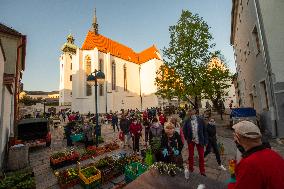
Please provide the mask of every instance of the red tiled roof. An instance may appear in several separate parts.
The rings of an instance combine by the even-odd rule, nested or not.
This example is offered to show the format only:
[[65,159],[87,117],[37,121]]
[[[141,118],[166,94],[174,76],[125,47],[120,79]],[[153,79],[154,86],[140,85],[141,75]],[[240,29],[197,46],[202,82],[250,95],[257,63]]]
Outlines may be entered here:
[[114,56],[119,58],[139,64],[141,64],[155,58],[160,60],[160,59],[156,52],[158,52],[158,51],[154,45],[147,49],[139,53],[134,52],[132,49],[128,47],[110,39],[104,36],[99,34],[95,34],[94,32],[90,31],[89,31],[83,44],[81,49],[86,50],[90,50],[96,48],[100,51],[106,53],[110,52],[109,53]]

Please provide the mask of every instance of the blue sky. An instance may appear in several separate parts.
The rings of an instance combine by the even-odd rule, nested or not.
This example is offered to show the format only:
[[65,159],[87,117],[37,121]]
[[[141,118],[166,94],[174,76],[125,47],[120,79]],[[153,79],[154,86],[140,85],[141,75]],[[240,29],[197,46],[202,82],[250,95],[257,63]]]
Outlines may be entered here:
[[186,9],[203,17],[210,27],[216,44],[215,50],[221,50],[225,56],[232,71],[235,70],[234,64],[233,51],[230,45],[231,0],[47,0],[0,0],[0,22],[9,26],[26,35],[28,40],[27,45],[26,64],[26,68],[23,79],[24,85],[24,90],[41,90],[45,91],[58,90],[59,84],[59,57],[61,53],[60,49],[62,45],[66,40],[66,36],[71,32],[75,38],[75,44],[81,47],[88,31],[91,25],[94,9],[96,7],[99,26],[99,33],[123,44],[138,52],[143,50],[154,44],[160,49],[168,45],[169,41],[169,34],[168,29],[170,25],[174,25],[179,19],[182,9]]

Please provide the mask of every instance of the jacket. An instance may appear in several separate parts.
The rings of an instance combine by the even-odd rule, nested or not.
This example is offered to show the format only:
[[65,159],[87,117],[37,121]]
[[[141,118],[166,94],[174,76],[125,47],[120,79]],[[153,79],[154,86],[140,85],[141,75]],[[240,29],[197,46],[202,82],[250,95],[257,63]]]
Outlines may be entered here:
[[280,189],[284,188],[284,172],[283,174],[284,166],[284,160],[279,154],[272,150],[264,147],[262,144],[261,146],[255,147],[248,151],[244,153],[243,157],[239,163],[236,166],[235,175],[236,173],[236,183],[229,183],[228,188],[231,189],[273,189]]
[[130,128],[130,133],[134,135],[140,135],[142,130],[142,127],[140,123],[134,124],[135,123],[131,123]]
[[167,149],[169,153],[173,153],[173,149],[175,148],[175,149],[179,150],[180,154],[181,153],[183,146],[183,145],[180,135],[175,131],[173,136],[171,138],[167,137],[166,133],[163,133],[161,140],[161,148],[164,149],[166,148]]
[[163,129],[162,125],[158,122],[154,123],[153,122],[150,128],[149,137],[150,141],[151,141],[153,137],[161,137],[163,133]]
[[216,135],[216,126],[211,124],[209,124],[206,126],[207,134],[208,132],[208,137],[209,141],[216,141],[217,140]]
[[[208,136],[204,120],[201,118],[197,116],[198,130],[198,134],[199,144],[204,146],[204,145],[208,144]],[[191,122],[191,119],[187,119],[184,124],[183,129],[184,138],[185,138],[188,143],[190,143],[191,142],[193,138]]]
[[130,125],[130,121],[127,119],[121,119],[120,122],[120,127],[121,131],[125,134],[129,133]]

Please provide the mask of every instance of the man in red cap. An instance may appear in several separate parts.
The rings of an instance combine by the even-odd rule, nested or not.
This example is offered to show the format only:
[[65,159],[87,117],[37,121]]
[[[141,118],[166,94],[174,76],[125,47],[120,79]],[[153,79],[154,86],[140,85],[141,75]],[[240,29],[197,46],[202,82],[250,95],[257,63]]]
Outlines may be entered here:
[[229,183],[228,188],[231,189],[251,189],[249,188],[258,189],[277,189],[284,188],[284,160],[279,154],[272,150],[262,145],[261,138],[261,134],[259,129],[254,123],[247,121],[241,121],[233,126],[234,132],[234,139],[237,145],[237,148],[242,152],[243,152],[241,161],[237,164],[235,172],[236,176],[236,182],[233,183]]

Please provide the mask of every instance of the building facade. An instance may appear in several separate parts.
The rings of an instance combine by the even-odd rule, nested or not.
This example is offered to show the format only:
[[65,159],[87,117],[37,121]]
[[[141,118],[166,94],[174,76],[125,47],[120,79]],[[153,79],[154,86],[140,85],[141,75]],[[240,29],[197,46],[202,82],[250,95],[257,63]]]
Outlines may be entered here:
[[91,30],[89,31],[81,48],[77,48],[74,44],[74,39],[70,34],[67,38],[67,42],[62,47],[62,53],[60,57],[60,67],[59,106],[71,105],[73,111],[78,111],[81,113],[95,112],[95,91],[94,86],[87,85],[86,78],[95,70],[101,70],[105,75],[105,80],[104,84],[98,86],[98,110],[100,113],[114,111],[119,111],[122,109],[143,109],[150,107],[158,106],[158,97],[154,94],[157,90],[155,83],[156,72],[163,63],[160,55],[157,49],[154,45],[147,49],[139,53],[134,52],[132,49],[108,38],[98,33],[98,26],[96,16],[94,16]]
[[274,137],[284,137],[284,65],[283,61],[284,57],[284,36],[282,35],[284,31],[284,15],[282,11],[284,7],[284,2],[279,0],[273,0],[269,1],[263,0],[233,0],[231,30],[231,44],[233,45],[235,57],[237,73],[235,78],[237,102],[240,107],[251,107],[255,108],[260,117],[261,123],[269,129]]
[[19,95],[21,88],[21,80],[25,65],[26,36],[23,35],[15,30],[8,27],[0,23],[0,87],[0,169],[4,168],[2,167],[3,163],[7,154],[9,138],[16,136],[16,128],[17,122],[19,118]]

